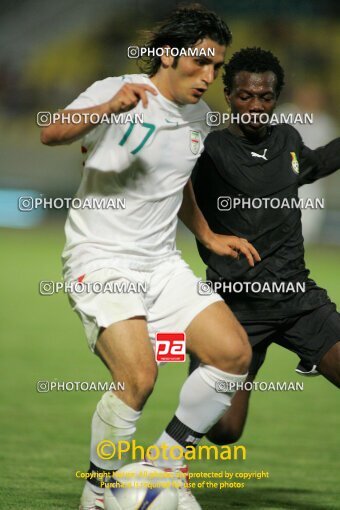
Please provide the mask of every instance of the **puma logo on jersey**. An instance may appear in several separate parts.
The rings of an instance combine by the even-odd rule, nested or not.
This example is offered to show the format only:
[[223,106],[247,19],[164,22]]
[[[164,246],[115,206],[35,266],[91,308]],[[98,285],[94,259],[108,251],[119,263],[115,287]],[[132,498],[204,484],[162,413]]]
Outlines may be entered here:
[[251,152],[251,154],[254,158],[255,157],[261,158],[267,161],[268,160],[266,156],[266,153],[268,149],[264,149],[264,153],[262,155],[255,152]]

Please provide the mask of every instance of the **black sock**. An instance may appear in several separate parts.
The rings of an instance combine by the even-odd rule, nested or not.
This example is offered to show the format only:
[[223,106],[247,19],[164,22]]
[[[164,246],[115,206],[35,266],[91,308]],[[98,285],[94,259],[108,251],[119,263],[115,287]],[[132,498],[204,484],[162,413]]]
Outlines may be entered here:
[[166,429],[166,433],[181,445],[185,448],[188,446],[196,446],[196,445],[204,435],[204,434],[195,431],[187,426],[183,423],[175,416],[168,425]]

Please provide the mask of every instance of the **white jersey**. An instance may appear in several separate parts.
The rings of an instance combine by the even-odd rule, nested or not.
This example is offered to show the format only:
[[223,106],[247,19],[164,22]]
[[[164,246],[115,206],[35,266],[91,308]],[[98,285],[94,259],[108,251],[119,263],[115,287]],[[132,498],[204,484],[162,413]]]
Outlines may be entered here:
[[[106,267],[126,267],[138,270],[147,270],[176,252],[175,240],[177,223],[177,214],[182,203],[183,189],[203,148],[203,141],[209,130],[205,122],[205,116],[209,108],[201,99],[198,104],[179,106],[164,97],[158,92],[157,96],[147,92],[149,104],[145,109],[141,102],[132,110],[123,115],[128,121],[137,114],[143,117],[143,123],[101,124],[84,137],[82,144],[86,152],[82,180],[76,195],[84,205],[91,203],[95,205],[107,201],[108,208],[74,207],[70,209],[65,227],[66,243],[63,253],[65,279],[74,279],[85,273]],[[144,83],[156,88],[146,75],[137,74],[118,77],[112,77],[96,82],[69,105],[66,109],[81,109],[95,106],[110,100],[125,83]]]

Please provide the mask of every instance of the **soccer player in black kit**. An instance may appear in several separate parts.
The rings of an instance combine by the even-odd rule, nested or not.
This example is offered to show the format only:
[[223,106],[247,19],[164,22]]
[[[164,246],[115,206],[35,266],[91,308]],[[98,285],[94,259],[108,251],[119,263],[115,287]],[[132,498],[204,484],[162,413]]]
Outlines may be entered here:
[[[225,96],[236,121],[227,128],[212,132],[205,141],[205,150],[196,165],[192,178],[197,202],[213,232],[245,238],[254,245],[262,259],[252,268],[244,260],[231,259],[213,254],[198,242],[199,254],[207,266],[207,280],[222,283],[220,294],[246,330],[253,349],[253,357],[247,381],[253,381],[265,358],[268,346],[273,342],[297,354],[300,359],[297,371],[304,374],[321,374],[335,385],[340,387],[340,315],[324,290],[309,278],[309,272],[305,265],[301,218],[299,207],[277,207],[276,203],[292,203],[292,198],[298,200],[298,188],[330,174],[340,168],[340,137],[314,151],[306,147],[295,128],[286,124],[270,125],[263,114],[272,114],[284,83],[284,72],[278,60],[271,52],[256,48],[247,48],[236,53],[224,67]],[[233,405],[206,436],[215,444],[227,444],[240,439],[246,419],[250,392],[242,388],[235,395]],[[286,284],[291,282],[305,288],[305,292],[251,292],[250,282]],[[267,200],[268,207],[247,207],[255,197]],[[241,282],[247,291],[229,292],[235,282]],[[236,198],[244,204],[227,210]],[[194,369],[200,361],[192,358],[190,370]],[[228,197],[222,201],[218,197]],[[275,208],[269,205],[275,202]]]

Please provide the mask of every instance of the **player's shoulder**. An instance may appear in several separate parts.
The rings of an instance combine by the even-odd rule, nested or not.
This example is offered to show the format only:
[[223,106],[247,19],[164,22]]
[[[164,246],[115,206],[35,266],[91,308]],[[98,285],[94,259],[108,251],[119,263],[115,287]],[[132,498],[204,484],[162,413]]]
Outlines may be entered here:
[[222,163],[225,159],[229,157],[229,148],[231,148],[230,140],[227,129],[218,129],[216,130],[210,131],[204,141],[204,152],[205,156],[210,156],[211,160],[218,164]]
[[141,73],[137,73],[133,74],[125,74],[119,77],[123,83],[133,83],[150,84],[150,80],[148,76],[148,75]]
[[201,99],[196,105],[193,105],[193,106],[197,112],[201,113],[202,115],[206,116],[207,113],[211,111],[210,107],[208,105],[205,101]]
[[295,127],[289,124],[285,123],[281,123],[279,124],[275,124],[272,129],[276,136],[280,136],[297,140],[300,140],[301,136]]
[[[102,103],[109,100],[122,88],[125,83],[145,83],[145,75],[140,74],[138,75],[132,75],[126,74],[128,75],[106,77],[106,78],[96,81],[87,88],[76,101],[82,101],[81,106],[77,105],[79,107],[91,106]],[[72,108],[75,105],[71,104]]]
[[205,137],[209,132],[209,127],[206,120],[207,118],[207,114],[210,110],[207,104],[201,99],[198,103],[192,104],[187,104],[181,107],[178,111],[178,115],[180,115],[185,122],[198,123],[205,134]]
[[142,83],[146,82],[146,75],[140,74],[127,74],[119,76],[114,76],[103,78],[105,79],[98,80],[90,86],[94,88],[100,90],[105,90],[115,88],[120,88],[126,83]]
[[76,100],[67,107],[68,108],[78,107],[79,108],[83,107],[83,108],[92,106],[100,104],[111,99],[118,91],[122,87],[124,83],[121,77],[108,77],[103,79],[98,80],[93,83],[85,90],[80,94]]
[[208,152],[217,148],[222,144],[226,144],[228,139],[227,133],[228,135],[228,133],[227,129],[219,129],[211,131],[210,132],[205,140],[205,148]]

